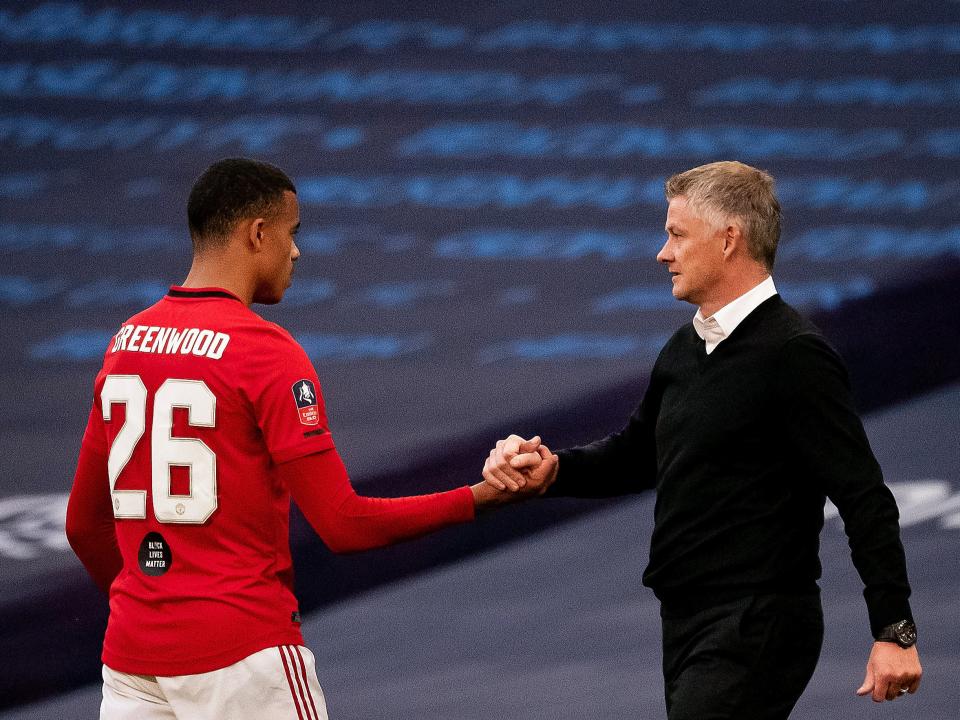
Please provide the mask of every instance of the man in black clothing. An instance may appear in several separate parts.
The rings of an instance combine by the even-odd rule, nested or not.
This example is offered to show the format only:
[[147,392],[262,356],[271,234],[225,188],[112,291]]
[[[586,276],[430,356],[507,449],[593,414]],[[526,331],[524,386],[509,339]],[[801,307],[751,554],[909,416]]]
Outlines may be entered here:
[[917,691],[921,675],[896,503],[885,484],[853,405],[844,363],[818,330],[780,299],[770,275],[780,234],[780,210],[770,175],[737,162],[717,162],[680,173],[667,180],[667,241],[656,258],[671,272],[673,296],[699,306],[693,322],[677,331],[658,355],[644,399],[622,430],[588,445],[553,453],[544,445],[515,436],[499,442],[485,463],[484,478],[498,489],[582,497],[606,497],[656,489],[655,521],[645,582],[661,600],[666,704],[670,720],[787,718],[815,669],[824,633],[818,583],[821,571],[818,553],[825,498],[829,496],[841,512],[856,568],[863,580],[873,642],[861,693],[879,702]]

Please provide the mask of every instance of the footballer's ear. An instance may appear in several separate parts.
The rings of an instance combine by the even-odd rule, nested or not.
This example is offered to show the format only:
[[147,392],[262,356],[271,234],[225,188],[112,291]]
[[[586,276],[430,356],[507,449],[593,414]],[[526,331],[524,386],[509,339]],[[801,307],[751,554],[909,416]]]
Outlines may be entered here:
[[247,225],[247,241],[254,252],[258,252],[262,249],[264,242],[264,238],[265,218],[256,218],[251,220],[246,221]]

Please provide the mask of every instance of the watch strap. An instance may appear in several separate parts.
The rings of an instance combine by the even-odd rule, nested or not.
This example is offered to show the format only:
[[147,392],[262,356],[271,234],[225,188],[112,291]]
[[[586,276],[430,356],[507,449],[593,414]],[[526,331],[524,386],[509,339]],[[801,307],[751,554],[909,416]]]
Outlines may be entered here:
[[910,620],[902,620],[882,628],[875,639],[878,641],[895,643],[903,648],[908,648],[916,644],[917,632],[915,624]]

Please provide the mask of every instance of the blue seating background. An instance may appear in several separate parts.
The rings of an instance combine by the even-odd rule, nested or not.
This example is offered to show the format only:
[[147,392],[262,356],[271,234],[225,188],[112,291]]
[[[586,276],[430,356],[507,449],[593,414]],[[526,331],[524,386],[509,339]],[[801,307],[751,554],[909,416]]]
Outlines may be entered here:
[[[959,376],[956,349],[960,180],[960,4],[810,1],[759,8],[753,3],[589,3],[394,4],[381,1],[315,6],[292,2],[224,2],[207,11],[173,3],[5,3],[0,12],[0,340],[5,350],[0,376],[0,645],[9,655],[31,642],[63,644],[54,673],[47,658],[5,674],[0,695],[8,705],[96,678],[96,646],[103,609],[62,540],[62,512],[96,371],[107,339],[128,315],[161,296],[190,267],[184,205],[193,180],[212,160],[231,155],[257,156],[286,168],[298,186],[303,230],[296,282],[282,305],[262,311],[294,332],[318,367],[336,440],[358,486],[390,495],[474,480],[488,444],[509,431],[541,431],[554,445],[583,440],[616,426],[641,395],[645,375],[663,340],[693,312],[671,298],[666,273],[653,260],[663,238],[662,179],[676,171],[714,159],[735,158],[768,169],[778,179],[785,229],[775,278],[785,298],[812,313],[849,358],[860,401],[866,410],[909,398]],[[495,540],[597,507],[573,503],[512,510],[477,526],[367,559],[331,560],[300,525],[294,537],[302,565],[328,574],[301,573],[300,590],[307,608],[474,551]]]

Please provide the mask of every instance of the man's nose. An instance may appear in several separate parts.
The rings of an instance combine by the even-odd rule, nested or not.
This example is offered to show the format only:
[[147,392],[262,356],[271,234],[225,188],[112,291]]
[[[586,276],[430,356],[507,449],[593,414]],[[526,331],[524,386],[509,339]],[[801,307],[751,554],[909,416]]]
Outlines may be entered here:
[[673,259],[672,254],[669,248],[669,239],[663,246],[657,254],[656,257],[657,262],[662,263],[669,263]]

